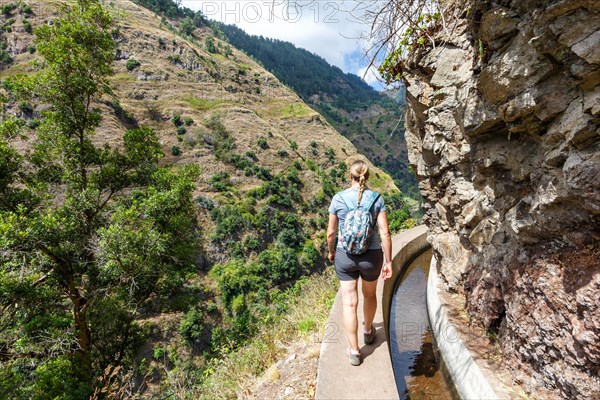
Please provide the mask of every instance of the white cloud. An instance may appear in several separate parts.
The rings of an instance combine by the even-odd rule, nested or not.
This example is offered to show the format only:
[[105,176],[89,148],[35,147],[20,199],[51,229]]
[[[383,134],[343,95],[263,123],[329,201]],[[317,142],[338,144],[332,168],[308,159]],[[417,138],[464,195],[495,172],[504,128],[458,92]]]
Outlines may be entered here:
[[320,1],[316,0],[209,0],[183,0],[181,5],[196,10],[201,10],[208,18],[230,24],[234,24],[250,34],[288,41],[319,55],[344,71],[359,74],[359,69],[364,68],[365,60],[355,56],[361,49],[360,36],[369,29],[362,16],[363,10],[356,8],[362,3],[355,0]]
[[381,77],[379,73],[375,67],[373,67],[369,68],[368,73],[367,71],[368,65],[361,68],[357,71],[357,75],[364,79],[368,84],[373,85],[380,84],[381,82]]

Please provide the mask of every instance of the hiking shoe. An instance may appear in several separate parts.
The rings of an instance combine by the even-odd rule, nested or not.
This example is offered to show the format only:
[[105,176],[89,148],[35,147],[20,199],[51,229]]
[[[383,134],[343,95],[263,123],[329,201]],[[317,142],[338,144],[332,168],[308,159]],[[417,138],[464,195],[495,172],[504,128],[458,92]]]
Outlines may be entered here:
[[354,354],[351,350],[351,349],[349,346],[347,353],[348,353],[349,361],[351,365],[356,366],[360,365],[362,361],[360,351],[358,354]]
[[376,334],[376,330],[375,326],[372,325],[370,333],[364,333],[364,343],[368,345],[373,343],[375,339]]

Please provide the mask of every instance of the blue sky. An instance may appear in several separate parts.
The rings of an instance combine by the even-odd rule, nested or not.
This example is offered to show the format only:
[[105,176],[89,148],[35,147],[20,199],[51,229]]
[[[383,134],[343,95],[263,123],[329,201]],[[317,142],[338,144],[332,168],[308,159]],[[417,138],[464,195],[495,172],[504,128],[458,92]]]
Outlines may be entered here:
[[[298,47],[304,48],[325,58],[329,63],[338,67],[344,71],[354,73],[362,77],[369,62],[363,55],[363,49],[366,43],[364,38],[369,32],[369,26],[364,16],[364,7],[361,6],[362,2],[354,0],[189,0],[182,0],[182,5],[194,10],[201,10],[208,18],[230,24],[235,24],[248,33],[292,42]],[[381,88],[373,72],[365,75],[365,80],[376,88]]]

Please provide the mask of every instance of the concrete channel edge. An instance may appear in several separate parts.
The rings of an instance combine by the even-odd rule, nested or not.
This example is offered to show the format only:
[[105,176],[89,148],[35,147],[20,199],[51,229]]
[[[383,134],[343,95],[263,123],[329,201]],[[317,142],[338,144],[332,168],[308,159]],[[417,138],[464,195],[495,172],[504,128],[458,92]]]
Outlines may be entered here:
[[459,398],[468,400],[480,399],[493,400],[500,398],[492,388],[490,384],[483,374],[455,328],[449,320],[447,310],[440,300],[439,290],[439,279],[437,269],[437,261],[434,254],[431,261],[427,286],[427,307],[431,330],[438,348],[441,359],[455,391]]

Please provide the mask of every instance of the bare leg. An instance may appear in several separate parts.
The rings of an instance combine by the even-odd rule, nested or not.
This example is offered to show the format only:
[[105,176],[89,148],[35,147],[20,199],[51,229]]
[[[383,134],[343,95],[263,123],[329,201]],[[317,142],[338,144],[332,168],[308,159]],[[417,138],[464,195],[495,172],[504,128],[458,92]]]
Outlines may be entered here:
[[377,306],[377,299],[376,294],[377,284],[377,280],[370,282],[362,280],[362,291],[364,299],[363,307],[364,319],[364,328],[365,332],[370,332],[373,320],[376,312]]
[[340,281],[342,293],[343,309],[343,318],[344,326],[351,348],[356,351],[359,351],[357,331],[358,330],[357,311],[358,300],[357,283],[357,279],[352,281]]

